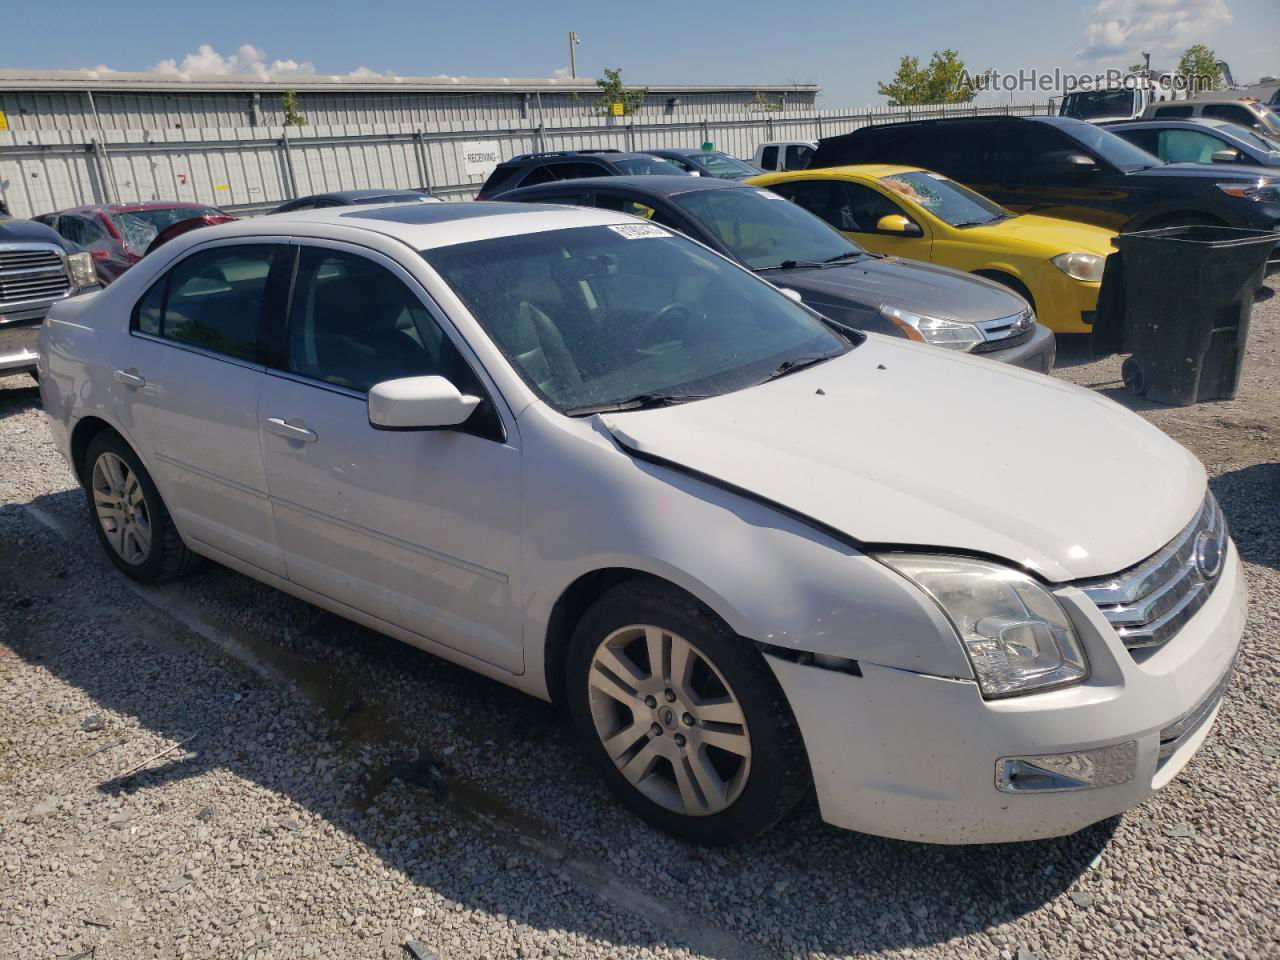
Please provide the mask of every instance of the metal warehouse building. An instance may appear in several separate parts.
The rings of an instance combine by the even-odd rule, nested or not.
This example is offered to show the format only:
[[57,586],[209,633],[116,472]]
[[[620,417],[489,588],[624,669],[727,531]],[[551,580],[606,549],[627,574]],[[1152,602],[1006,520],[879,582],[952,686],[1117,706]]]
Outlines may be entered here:
[[[283,126],[285,118],[282,98],[286,91],[295,91],[298,111],[313,126],[415,125],[421,129],[438,129],[465,123],[491,129],[568,121],[599,114],[599,90],[592,79],[509,79],[505,78],[294,76],[285,77],[191,76],[122,72],[0,70],[0,108],[9,131],[210,129]],[[644,103],[633,115],[636,120],[697,118],[730,113],[794,113],[814,110],[818,87],[812,84],[754,85],[661,85],[650,85]]]

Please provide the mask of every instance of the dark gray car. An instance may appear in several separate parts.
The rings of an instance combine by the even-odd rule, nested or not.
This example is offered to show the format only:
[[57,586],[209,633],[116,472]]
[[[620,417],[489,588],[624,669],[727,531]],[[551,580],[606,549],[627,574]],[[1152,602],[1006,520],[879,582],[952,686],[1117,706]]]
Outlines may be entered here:
[[592,206],[636,215],[685,234],[757,272],[840,326],[906,337],[1046,372],[1052,368],[1057,346],[1053,333],[1036,322],[1026,301],[1002,285],[947,268],[868,253],[815,216],[770,191],[725,179],[650,176],[582,179],[523,188],[503,195],[504,201]]
[[1280,142],[1262,133],[1228,121],[1205,118],[1187,120],[1167,119],[1125,121],[1101,124],[1107,129],[1167,163],[1205,163],[1239,164],[1280,168]]
[[687,173],[722,179],[741,180],[760,175],[764,171],[747,162],[718,151],[706,151],[699,149],[679,148],[648,149],[642,152],[672,163]]

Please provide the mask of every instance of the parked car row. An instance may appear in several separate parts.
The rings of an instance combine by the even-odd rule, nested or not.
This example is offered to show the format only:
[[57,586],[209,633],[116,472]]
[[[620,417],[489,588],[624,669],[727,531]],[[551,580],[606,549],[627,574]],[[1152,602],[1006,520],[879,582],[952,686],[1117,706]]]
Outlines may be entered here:
[[[991,281],[867,252],[801,206],[758,186],[679,175],[568,180],[521,188],[508,203],[389,203],[288,212],[189,231],[144,258],[99,294],[57,302],[40,331],[40,385],[56,444],[79,477],[101,546],[122,574],[148,584],[180,576],[201,556],[541,698],[566,704],[591,763],[624,803],[652,824],[695,842],[721,845],[757,836],[811,794],[828,823],[869,833],[933,843],[989,843],[1063,835],[1125,810],[1170,782],[1203,741],[1231,675],[1247,607],[1241,563],[1200,463],[1148,422],[1086,389],[963,354],[1022,335],[993,336],[988,318],[1025,320],[1026,303]],[[955,203],[993,212],[967,193],[914,169],[884,168],[873,187],[944,244]],[[873,309],[888,327],[938,344],[936,348],[861,330]],[[823,185],[867,185],[867,170],[832,171]]]

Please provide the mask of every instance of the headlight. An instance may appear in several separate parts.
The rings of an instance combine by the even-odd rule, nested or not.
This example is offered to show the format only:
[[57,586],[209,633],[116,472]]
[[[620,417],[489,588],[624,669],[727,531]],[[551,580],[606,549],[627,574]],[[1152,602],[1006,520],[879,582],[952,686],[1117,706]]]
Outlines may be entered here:
[[87,252],[79,252],[66,255],[71,285],[78,289],[99,284],[95,267],[91,254]]
[[1062,271],[1072,278],[1083,281],[1101,282],[1105,263],[1105,257],[1084,253],[1065,253],[1052,258],[1051,262]]
[[975,325],[922,315],[883,304],[880,308],[881,315],[898,326],[909,339],[967,352],[985,339]]
[[936,602],[954,625],[976,674],[983,696],[990,699],[1028,693],[1081,682],[1088,676],[1088,662],[1067,616],[1052,594],[1026,574],[991,562],[951,556],[908,554],[882,554],[877,558],[916,584]]
[[1229,196],[1248,199],[1258,202],[1267,202],[1276,203],[1280,202],[1280,182],[1261,179],[1253,183],[1232,182],[1215,184],[1218,189]]

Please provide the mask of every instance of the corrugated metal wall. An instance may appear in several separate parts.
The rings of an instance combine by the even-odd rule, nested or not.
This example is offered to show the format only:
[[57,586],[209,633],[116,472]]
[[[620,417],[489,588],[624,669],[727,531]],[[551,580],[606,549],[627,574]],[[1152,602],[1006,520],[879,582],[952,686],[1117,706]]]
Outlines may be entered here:
[[535,151],[599,148],[638,149],[697,145],[709,140],[726,153],[750,158],[759,142],[776,139],[813,139],[850,131],[867,124],[924,116],[1046,113],[1047,103],[991,107],[872,108],[859,111],[828,111],[744,116],[740,111],[691,119],[593,117],[569,122],[538,124],[530,120],[507,125],[489,125],[470,119],[438,123],[428,130],[411,123],[254,128],[243,123],[223,128],[107,129],[100,139],[92,129],[0,131],[0,196],[15,216],[31,216],[89,203],[187,199],[246,213],[266,209],[292,197],[333,190],[372,187],[427,187],[443,197],[472,198],[484,179],[466,175],[462,157],[465,142],[482,141],[496,144],[502,158]]
[[[98,116],[95,122],[88,94],[82,92],[24,93],[0,91],[0,106],[12,131],[96,129],[119,130],[224,129],[251,126],[277,127],[285,122],[279,90],[259,92],[96,92],[91,99]],[[534,93],[454,93],[446,91],[367,92],[339,90],[331,92],[298,92],[298,109],[312,126],[348,126],[411,124],[427,129],[443,123],[476,123],[491,127],[513,127],[529,122],[567,122],[588,119],[599,113],[596,91],[577,93],[551,90]],[[666,94],[650,94],[634,115],[638,119],[675,119],[754,109],[793,113],[814,109],[814,93],[805,91],[759,94],[743,91],[679,94],[674,105]]]

